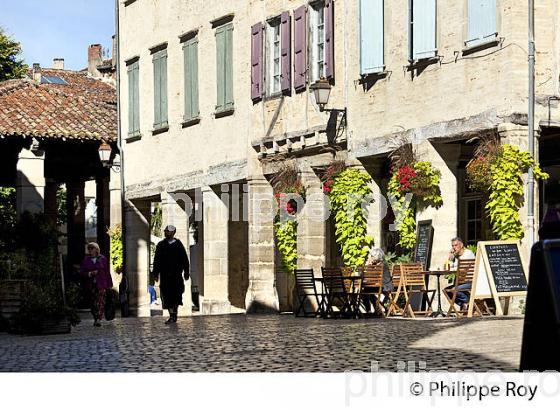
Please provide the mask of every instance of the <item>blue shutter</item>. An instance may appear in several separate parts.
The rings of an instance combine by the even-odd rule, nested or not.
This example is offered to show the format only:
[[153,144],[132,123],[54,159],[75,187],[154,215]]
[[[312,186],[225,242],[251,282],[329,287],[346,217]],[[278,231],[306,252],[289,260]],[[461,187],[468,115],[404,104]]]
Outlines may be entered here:
[[198,97],[198,41],[196,36],[186,42],[183,47],[184,57],[184,81],[185,107],[184,120],[190,120],[199,116]]
[[133,66],[133,114],[133,133],[140,133],[139,112],[139,62],[135,62]]
[[161,123],[161,68],[159,55],[155,54],[153,58],[154,80],[154,128],[158,128]]
[[361,64],[360,73],[364,75],[368,74],[384,72],[384,0],[360,0],[360,31],[361,53]]
[[434,57],[436,53],[436,0],[412,0],[412,39],[412,59],[416,60]]
[[225,31],[224,27],[219,27],[216,31],[216,72],[217,76],[216,80],[217,88],[217,96],[216,111],[223,111],[225,108],[225,52],[226,43],[225,36]]
[[475,46],[496,37],[497,32],[496,17],[496,0],[468,0],[468,40],[464,43],[468,46]]
[[225,55],[224,59],[225,63],[225,96],[224,98],[226,106],[226,109],[230,109],[234,107],[233,92],[233,24],[227,25],[225,40]]
[[161,126],[163,127],[168,125],[168,107],[167,84],[167,54],[165,50],[160,57],[161,75],[160,79],[161,83],[160,88],[161,92],[160,96],[161,100]]
[[128,135],[133,134],[135,130],[134,123],[134,81],[135,73],[133,63],[127,67],[128,91]]

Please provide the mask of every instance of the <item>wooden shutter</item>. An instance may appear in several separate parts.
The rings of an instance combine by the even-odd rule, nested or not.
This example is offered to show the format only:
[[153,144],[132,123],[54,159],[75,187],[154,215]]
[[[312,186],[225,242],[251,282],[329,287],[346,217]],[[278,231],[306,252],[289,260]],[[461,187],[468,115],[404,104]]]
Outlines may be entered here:
[[334,7],[333,0],[325,0],[324,10],[325,28],[325,75],[327,79],[332,79],[334,76]]
[[130,64],[127,68],[128,90],[128,134],[132,134],[135,130],[134,123],[134,107],[135,109],[134,102],[134,64]]
[[262,85],[263,87],[263,72],[262,74],[263,66],[263,23],[257,23],[251,27],[251,97],[254,102],[262,98],[263,92]]
[[183,47],[184,55],[184,67],[185,73],[184,78],[185,88],[184,92],[185,96],[185,108],[184,119],[189,120],[199,116],[198,87],[198,39],[195,37],[186,42]]
[[153,58],[154,80],[154,129],[160,126],[162,118],[161,113],[161,71],[160,56],[156,53]]
[[436,55],[436,0],[411,0],[412,4],[412,31],[412,53],[411,57],[415,60],[433,57]]
[[233,24],[229,24],[226,28],[225,49],[225,99],[226,109],[233,108]]
[[365,75],[375,73],[379,73],[384,71],[384,0],[360,0],[360,51],[361,55],[360,74]]
[[496,0],[468,0],[468,40],[465,42],[467,46],[474,46],[496,37],[497,32],[496,25]]
[[139,108],[139,62],[135,62],[133,66],[133,122],[134,124],[133,133],[140,133]]
[[294,11],[294,90],[299,91],[305,89],[306,85],[307,63],[307,6],[305,5],[298,8]]
[[168,126],[168,107],[167,84],[167,55],[166,51],[163,51],[160,58],[160,74],[161,72],[160,80],[161,82],[160,87],[161,109],[161,121],[160,126]]
[[219,27],[216,31],[217,69],[217,99],[216,110],[221,111],[225,109],[225,57],[225,27]]
[[291,72],[292,68],[291,63],[291,17],[288,11],[281,14],[281,26],[280,30],[281,34],[281,91],[286,94],[291,91]]

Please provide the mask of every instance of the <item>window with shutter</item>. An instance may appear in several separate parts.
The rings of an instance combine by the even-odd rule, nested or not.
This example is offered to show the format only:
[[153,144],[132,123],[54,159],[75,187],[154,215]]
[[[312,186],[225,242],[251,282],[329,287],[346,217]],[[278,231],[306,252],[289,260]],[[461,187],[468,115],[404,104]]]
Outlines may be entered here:
[[140,134],[139,113],[139,61],[137,60],[127,65],[128,91],[128,136],[132,137]]
[[385,68],[384,63],[384,0],[360,0],[360,46],[361,62],[360,66],[361,74],[365,75],[383,72]]
[[326,48],[325,41],[325,12],[324,3],[314,3],[310,9],[310,37],[311,41],[310,50],[310,78],[311,84],[322,77],[326,77],[325,68],[325,52]]
[[465,43],[465,46],[472,47],[495,40],[497,35],[496,10],[497,12],[496,0],[468,0],[468,39]]
[[194,36],[184,42],[183,46],[184,68],[184,120],[189,121],[199,117],[199,104],[198,81],[198,36]]
[[225,25],[221,26],[216,29],[217,71],[217,96],[216,113],[232,110],[234,106],[233,99],[233,24],[230,23]]
[[298,92],[304,90],[306,86],[307,76],[307,6],[303,5],[294,11],[294,89]]
[[160,129],[168,126],[167,87],[167,54],[166,49],[155,52],[153,55],[154,81],[154,129]]
[[291,17],[288,11],[281,14],[281,63],[281,91],[285,94],[289,93],[291,89]]
[[266,64],[267,68],[266,73],[267,95],[273,95],[281,92],[281,26],[279,17],[268,21],[266,29],[266,50],[267,62]]
[[410,60],[418,60],[435,57],[437,52],[436,45],[436,19],[437,13],[436,4],[436,0],[409,0],[410,30],[409,28],[410,56]]
[[263,92],[262,88],[263,78],[263,23],[257,23],[251,27],[251,99],[255,102],[261,99]]

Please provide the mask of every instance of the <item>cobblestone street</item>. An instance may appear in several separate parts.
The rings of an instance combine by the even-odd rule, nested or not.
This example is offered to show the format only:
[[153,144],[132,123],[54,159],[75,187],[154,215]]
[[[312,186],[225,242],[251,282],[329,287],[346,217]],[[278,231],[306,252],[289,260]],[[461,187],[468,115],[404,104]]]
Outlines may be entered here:
[[91,320],[84,320],[67,335],[43,336],[21,336],[0,334],[0,371],[45,372],[60,371],[83,372],[111,371],[124,372],[199,372],[203,371],[238,372],[339,372],[349,370],[369,371],[371,361],[378,361],[381,370],[397,371],[397,361],[426,361],[426,370],[516,371],[520,350],[523,321],[520,317],[504,318],[449,320],[337,320],[305,319],[284,315],[259,316],[232,315],[180,318],[176,325],[166,326],[161,317],[117,319],[110,323],[104,323],[102,328],[93,328]]

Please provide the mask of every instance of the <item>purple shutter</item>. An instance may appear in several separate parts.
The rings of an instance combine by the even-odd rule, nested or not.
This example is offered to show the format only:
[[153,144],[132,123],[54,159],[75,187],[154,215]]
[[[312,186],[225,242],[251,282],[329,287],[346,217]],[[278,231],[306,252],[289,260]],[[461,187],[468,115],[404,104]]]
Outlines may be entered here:
[[298,8],[294,11],[294,87],[296,91],[304,90],[306,85],[307,47],[307,8],[305,5]]
[[325,74],[328,79],[332,79],[334,75],[334,7],[333,0],[325,0],[324,12],[325,24]]
[[289,12],[283,12],[281,15],[281,89],[283,93],[289,93],[291,89],[291,69],[292,71],[291,62],[291,18]]
[[263,65],[263,23],[257,23],[251,27],[251,97],[253,101],[259,100],[262,96],[263,90],[262,91],[263,77],[262,73]]

